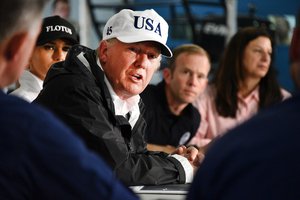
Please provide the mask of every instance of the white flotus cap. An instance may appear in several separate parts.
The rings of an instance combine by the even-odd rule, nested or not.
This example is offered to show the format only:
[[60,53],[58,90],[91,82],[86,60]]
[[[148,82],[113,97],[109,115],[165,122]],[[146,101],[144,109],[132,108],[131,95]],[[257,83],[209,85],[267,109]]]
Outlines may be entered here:
[[122,42],[127,43],[132,43],[146,41],[151,41],[158,42],[161,46],[161,54],[167,57],[172,57],[172,52],[166,44],[168,36],[168,29],[169,27],[166,21],[156,12],[152,9],[141,11],[133,11],[128,9],[124,9],[112,16],[107,22],[103,30],[103,40],[111,39],[112,38],[116,38]]

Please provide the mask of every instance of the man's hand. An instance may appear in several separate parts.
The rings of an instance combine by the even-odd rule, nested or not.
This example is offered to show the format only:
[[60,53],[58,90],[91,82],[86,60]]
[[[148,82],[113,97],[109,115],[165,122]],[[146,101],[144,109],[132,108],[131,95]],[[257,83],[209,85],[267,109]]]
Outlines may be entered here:
[[186,157],[189,161],[192,166],[193,166],[194,170],[195,171],[196,171],[202,162],[204,158],[204,154],[200,151],[198,151],[198,149],[193,146],[191,146],[187,147],[182,145],[183,146],[180,146],[172,153],[177,154]]

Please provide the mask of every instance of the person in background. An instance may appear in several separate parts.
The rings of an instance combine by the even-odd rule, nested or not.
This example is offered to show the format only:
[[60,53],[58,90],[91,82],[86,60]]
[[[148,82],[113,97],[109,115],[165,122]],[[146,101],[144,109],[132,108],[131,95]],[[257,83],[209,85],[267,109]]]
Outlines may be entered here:
[[191,139],[190,144],[200,147],[206,146],[211,140],[225,133],[229,130],[245,121],[261,110],[279,102],[291,96],[289,92],[281,88],[276,78],[275,70],[272,64],[273,48],[272,39],[265,28],[247,27],[238,31],[231,39],[226,49],[214,76],[206,91],[194,102],[195,106],[199,109],[201,117],[201,123],[196,135]]
[[[53,0],[52,7],[52,15],[57,15],[71,23],[75,28],[77,36],[77,39],[80,43],[79,30],[79,26],[78,22],[72,19],[71,18],[71,5],[69,0]],[[74,0],[73,2],[75,2]]]
[[[0,156],[1,160],[0,165],[0,199],[21,200],[26,200],[30,199],[35,200],[41,199],[45,200],[56,199],[87,199],[91,200],[102,199],[137,199],[137,197],[117,179],[107,164],[96,155],[88,150],[80,139],[50,113],[39,107],[31,104],[19,98],[6,94],[0,90]],[[1,89],[17,80],[24,69],[30,57],[35,45],[36,39],[40,31],[43,9],[47,1],[43,0],[12,0],[8,1],[0,1],[0,18],[2,19],[0,25],[0,87]]]
[[52,13],[53,15],[57,15],[67,20],[69,19],[70,15],[71,8],[70,7],[69,0],[53,0],[52,7]]
[[145,90],[141,93],[141,97],[146,106],[145,118],[147,123],[147,127],[145,136],[148,148],[150,150],[161,150],[170,153],[174,151],[178,145],[186,145],[195,134],[200,124],[200,115],[197,109],[192,104],[198,96],[198,95],[204,91],[208,81],[208,74],[210,70],[210,61],[208,53],[200,46],[193,44],[185,44],[174,49],[173,56],[168,63],[168,67],[163,69],[163,74],[164,80],[157,85],[148,85]]
[[207,200],[241,200],[250,200],[254,199],[258,200],[273,199],[271,200],[294,199],[300,199],[300,192],[299,188],[300,182],[300,158],[299,156],[300,148],[299,144],[300,136],[299,132],[300,128],[299,117],[300,119],[300,98],[299,87],[298,91],[290,98],[279,104],[271,106],[265,110],[259,113],[248,121],[216,140],[210,145],[203,162],[195,177],[188,193],[187,200],[194,200],[198,199]]
[[43,81],[48,71],[52,64],[65,60],[68,51],[73,45],[78,44],[75,28],[66,20],[58,16],[52,16],[44,18],[40,35],[39,35],[34,49],[28,64],[28,70],[25,70],[19,80],[19,87],[10,93],[12,95],[18,96],[28,101],[28,102],[32,102],[36,98],[43,86]]
[[300,7],[296,18],[296,25],[293,31],[293,33],[289,51],[290,67],[290,72],[292,80],[294,84],[295,88],[300,88],[300,46]]
[[69,52],[65,62],[56,63],[49,71],[44,82],[44,88],[34,102],[45,106],[69,126],[84,140],[88,147],[103,157],[112,168],[120,179],[127,185],[154,185],[172,183],[190,183],[203,157],[195,147],[180,147],[171,155],[161,152],[153,152],[147,151],[144,136],[146,123],[143,117],[146,108],[140,99],[139,94],[143,91],[150,81],[154,72],[160,67],[161,55],[171,57],[172,53],[166,45],[168,34],[168,23],[152,9],[141,11],[134,11],[127,9],[123,9],[108,20],[103,30],[103,38],[96,51],[80,45],[73,46]]

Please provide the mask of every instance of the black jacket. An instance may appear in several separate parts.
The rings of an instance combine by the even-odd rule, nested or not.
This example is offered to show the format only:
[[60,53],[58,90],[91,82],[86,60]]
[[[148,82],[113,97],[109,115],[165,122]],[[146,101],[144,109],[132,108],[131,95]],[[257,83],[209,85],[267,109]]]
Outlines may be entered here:
[[[175,159],[164,153],[158,152],[150,152],[146,150],[146,144],[143,137],[145,130],[146,123],[142,116],[144,111],[144,105],[141,101],[139,104],[141,114],[140,117],[132,129],[126,118],[122,116],[116,116],[112,100],[109,92],[104,80],[104,74],[100,67],[96,64],[96,51],[92,50],[80,45],[77,45],[71,48],[66,58],[65,62],[60,62],[52,66],[49,71],[44,82],[44,88],[34,102],[44,105],[51,110],[83,139],[88,147],[101,155],[114,170],[119,178],[127,185],[137,185],[160,184],[172,183],[177,182],[182,184],[185,180],[185,173],[180,163]],[[84,64],[78,58],[79,54],[83,55],[87,62]]]

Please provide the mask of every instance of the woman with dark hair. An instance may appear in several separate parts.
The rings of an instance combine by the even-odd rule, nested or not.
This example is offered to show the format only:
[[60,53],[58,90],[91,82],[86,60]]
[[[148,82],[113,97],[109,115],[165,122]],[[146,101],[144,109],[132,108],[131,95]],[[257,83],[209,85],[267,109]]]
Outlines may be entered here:
[[199,110],[201,114],[201,122],[197,133],[191,141],[190,144],[196,145],[200,147],[209,143],[214,138],[225,133],[232,128],[248,119],[260,110],[277,103],[291,96],[290,93],[280,87],[276,77],[275,69],[272,64],[273,50],[273,43],[272,38],[265,28],[247,27],[240,30],[233,36],[225,50],[224,54],[216,73],[207,89],[207,91],[196,100],[195,105]]
[[55,63],[59,62],[64,61],[70,48],[74,45],[78,44],[77,34],[73,25],[68,21],[64,19],[59,16],[50,16],[43,19],[41,31],[36,41],[35,49],[34,48],[29,61],[27,65],[28,70],[25,70],[19,79],[19,87],[9,94],[14,95],[20,97],[29,102],[32,102],[36,98],[43,87],[43,83],[47,73],[50,67]]

